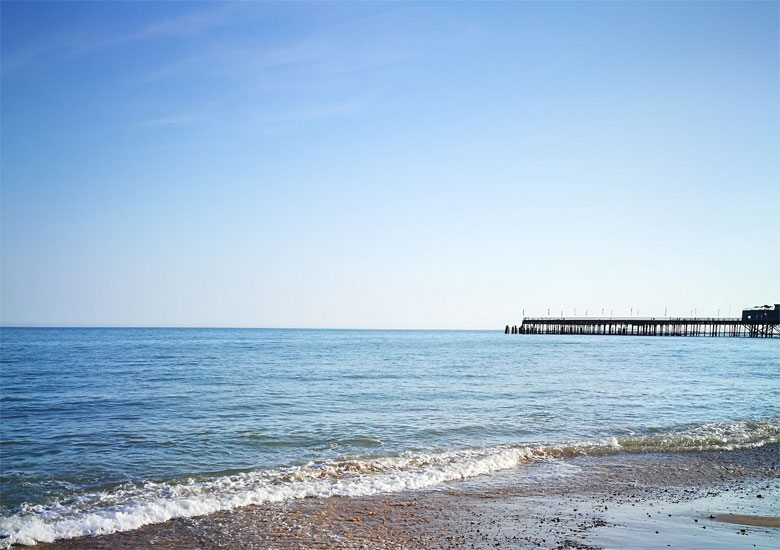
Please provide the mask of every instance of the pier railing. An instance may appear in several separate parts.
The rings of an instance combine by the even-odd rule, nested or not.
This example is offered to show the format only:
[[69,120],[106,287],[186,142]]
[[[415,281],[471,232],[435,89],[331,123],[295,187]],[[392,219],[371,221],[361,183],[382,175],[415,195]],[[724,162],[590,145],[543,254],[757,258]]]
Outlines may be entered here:
[[665,336],[752,337],[780,337],[780,324],[772,323],[744,323],[741,318],[685,317],[612,317],[608,318],[586,317],[540,317],[522,319],[520,325],[506,326],[505,334],[569,334],[602,335]]

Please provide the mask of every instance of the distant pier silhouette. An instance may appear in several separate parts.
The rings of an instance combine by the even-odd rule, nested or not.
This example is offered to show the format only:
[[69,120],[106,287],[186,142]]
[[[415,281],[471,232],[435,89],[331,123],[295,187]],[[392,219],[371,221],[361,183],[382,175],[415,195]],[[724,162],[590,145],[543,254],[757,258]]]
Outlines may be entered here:
[[743,310],[741,318],[702,317],[527,317],[523,317],[519,325],[506,325],[504,334],[571,334],[594,335],[661,336],[741,337],[764,338],[780,337],[780,304],[775,304],[774,308],[767,305]]

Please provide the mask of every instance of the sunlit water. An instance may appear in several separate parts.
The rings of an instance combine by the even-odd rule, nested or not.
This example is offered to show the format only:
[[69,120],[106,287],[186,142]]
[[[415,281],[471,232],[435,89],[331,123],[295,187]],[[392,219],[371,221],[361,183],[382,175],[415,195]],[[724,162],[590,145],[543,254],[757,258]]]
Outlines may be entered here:
[[501,332],[268,330],[235,329],[2,329],[1,425],[2,511],[0,545],[131,529],[150,523],[253,504],[306,496],[351,495],[414,489],[581,453],[671,451],[756,446],[780,440],[780,341],[754,339],[505,335]]

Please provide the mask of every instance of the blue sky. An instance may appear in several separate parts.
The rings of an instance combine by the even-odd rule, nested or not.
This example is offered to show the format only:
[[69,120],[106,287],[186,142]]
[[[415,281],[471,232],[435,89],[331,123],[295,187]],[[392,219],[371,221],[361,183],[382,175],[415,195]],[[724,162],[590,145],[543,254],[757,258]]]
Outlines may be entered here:
[[778,3],[593,3],[21,3],[1,3],[2,29],[2,264],[0,321],[5,325],[116,325],[402,328],[498,328],[527,314],[639,311],[641,315],[734,313],[743,306],[780,300],[780,111]]

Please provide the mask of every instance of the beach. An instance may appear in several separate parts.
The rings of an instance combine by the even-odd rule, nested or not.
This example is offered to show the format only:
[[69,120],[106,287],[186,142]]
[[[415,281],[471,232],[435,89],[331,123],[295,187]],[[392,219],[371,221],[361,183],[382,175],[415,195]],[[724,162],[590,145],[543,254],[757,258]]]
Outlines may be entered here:
[[780,508],[780,445],[774,444],[751,450],[649,455],[584,457],[570,459],[570,475],[555,475],[529,483],[521,468],[484,478],[446,484],[434,490],[386,495],[302,499],[276,505],[253,506],[203,517],[175,520],[133,531],[97,537],[84,537],[39,546],[44,550],[131,548],[201,549],[234,548],[300,549],[309,548],[394,549],[509,548],[594,549],[623,548],[776,548],[780,535],[778,512]]

